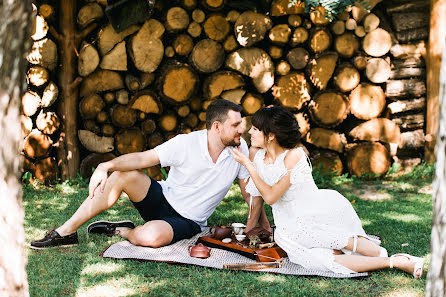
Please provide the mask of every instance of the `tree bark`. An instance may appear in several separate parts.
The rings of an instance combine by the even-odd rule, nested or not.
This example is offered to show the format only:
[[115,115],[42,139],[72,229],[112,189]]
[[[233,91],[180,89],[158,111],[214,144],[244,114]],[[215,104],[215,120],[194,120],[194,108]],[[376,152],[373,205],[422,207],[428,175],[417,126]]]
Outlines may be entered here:
[[426,162],[433,163],[435,162],[435,154],[434,150],[436,141],[436,136],[438,129],[439,94],[439,77],[441,61],[441,54],[445,48],[446,40],[446,18],[444,17],[446,14],[446,0],[431,0],[430,31],[428,51],[428,55],[426,60],[427,68],[427,78],[426,76],[428,94],[427,95],[426,128],[426,133],[425,158]]
[[0,101],[0,134],[2,141],[0,148],[0,193],[2,193],[2,205],[0,209],[0,219],[2,226],[0,233],[0,272],[0,296],[29,296],[27,279],[25,267],[27,259],[24,250],[25,242],[23,224],[24,213],[21,205],[22,194],[19,176],[21,165],[19,161],[22,142],[22,136],[20,124],[20,99],[27,85],[24,79],[26,71],[26,54],[31,48],[32,23],[31,18],[32,8],[31,1],[14,1],[0,2],[0,16],[3,21],[0,26],[0,54],[1,58],[0,63]]
[[[440,82],[439,99],[440,110],[438,131],[435,150],[437,163],[436,164],[435,175],[433,183],[433,217],[431,237],[431,263],[427,277],[426,297],[440,297],[445,296],[446,284],[446,271],[445,266],[446,242],[444,239],[444,234],[446,218],[446,168],[445,164],[446,146],[446,56],[446,49],[443,52],[441,71],[439,82]],[[441,1],[443,8],[446,8],[446,1]],[[431,158],[435,161],[435,155]]]
[[57,146],[57,158],[59,162],[62,180],[76,177],[80,162],[77,134],[77,117],[78,97],[79,91],[76,83],[74,83],[76,70],[76,52],[79,47],[80,38],[77,36],[75,15],[76,9],[76,0],[60,1],[59,22],[61,30],[60,47],[61,65],[59,73],[59,83],[61,99],[58,103],[58,114],[61,115],[61,131]]

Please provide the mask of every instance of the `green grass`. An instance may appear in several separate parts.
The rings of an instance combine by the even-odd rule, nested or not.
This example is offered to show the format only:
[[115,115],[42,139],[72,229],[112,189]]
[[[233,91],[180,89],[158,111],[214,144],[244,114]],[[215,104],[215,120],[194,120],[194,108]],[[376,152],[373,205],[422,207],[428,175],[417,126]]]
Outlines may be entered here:
[[[80,242],[79,246],[35,251],[28,249],[28,279],[31,296],[219,296],[424,296],[427,265],[422,280],[415,280],[408,274],[393,270],[379,271],[364,279],[333,279],[318,277],[303,277],[244,272],[235,272],[191,266],[124,260],[103,259],[99,254],[111,244],[120,241],[119,237],[87,236],[85,226],[79,230]],[[432,210],[431,195],[419,190],[431,185],[432,167],[421,166],[409,175],[396,178],[366,180],[346,177],[329,178],[317,175],[316,179],[322,188],[326,187],[338,190],[349,199],[361,218],[366,232],[381,235],[385,246],[390,254],[404,252],[429,258],[430,232]],[[25,185],[24,189],[25,227],[27,243],[44,235],[48,229],[61,224],[73,213],[88,194],[85,182],[77,180],[50,187]],[[209,220],[209,224],[228,224],[232,222],[245,221],[249,209],[242,200],[237,186],[233,186],[227,196]],[[143,223],[137,212],[126,198],[121,198],[116,206],[94,219],[118,220],[130,219],[137,223]],[[371,188],[381,199],[375,201],[362,199],[358,196],[367,197]],[[267,206],[268,217],[272,218],[271,211]]]

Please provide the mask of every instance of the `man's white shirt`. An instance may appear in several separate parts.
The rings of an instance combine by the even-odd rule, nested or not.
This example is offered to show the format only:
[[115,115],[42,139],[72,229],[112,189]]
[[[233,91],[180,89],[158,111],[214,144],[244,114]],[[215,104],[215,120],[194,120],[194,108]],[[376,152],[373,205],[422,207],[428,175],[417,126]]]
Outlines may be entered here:
[[[193,220],[203,228],[207,225],[207,220],[227,193],[235,178],[246,179],[249,175],[248,171],[232,157],[229,148],[225,148],[221,153],[216,163],[213,162],[209,154],[207,139],[207,129],[185,134],[181,134],[176,136],[170,140],[154,148],[159,158],[162,167],[170,166],[170,169],[167,180],[158,182],[161,184],[164,196],[171,206],[181,215],[186,218]],[[241,137],[241,150],[247,157],[249,154],[248,147],[245,141]]]

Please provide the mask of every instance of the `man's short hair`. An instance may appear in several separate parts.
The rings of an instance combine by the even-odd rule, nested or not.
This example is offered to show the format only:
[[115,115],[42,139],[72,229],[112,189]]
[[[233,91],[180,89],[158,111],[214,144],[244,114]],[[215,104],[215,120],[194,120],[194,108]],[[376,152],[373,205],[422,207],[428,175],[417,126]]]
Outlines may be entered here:
[[242,107],[230,101],[222,99],[218,99],[214,101],[208,106],[208,107],[206,111],[206,126],[207,130],[211,130],[212,124],[216,121],[218,121],[222,123],[227,119],[229,110],[232,110],[236,112],[240,112],[242,111]]

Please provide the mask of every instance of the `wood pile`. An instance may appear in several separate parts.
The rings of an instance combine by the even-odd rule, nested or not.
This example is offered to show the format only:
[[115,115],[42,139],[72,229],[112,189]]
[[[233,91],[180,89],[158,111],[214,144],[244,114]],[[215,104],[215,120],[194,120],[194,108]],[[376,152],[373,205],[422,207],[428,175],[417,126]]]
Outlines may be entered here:
[[58,99],[59,95],[59,89],[56,83],[58,61],[58,47],[56,43],[49,33],[49,26],[45,18],[52,18],[54,13],[51,6],[47,5],[41,5],[41,13],[36,15],[34,30],[32,37],[33,43],[32,49],[26,58],[29,63],[28,74],[27,72],[28,89],[22,97],[22,112],[21,119],[22,135],[24,139],[23,158],[24,158],[23,169],[24,172],[30,172],[34,178],[44,182],[54,182],[58,176],[58,169],[53,148],[58,136],[60,124],[60,120],[55,111],[55,103]]
[[[325,11],[321,6],[306,14],[302,4],[289,8],[287,0],[273,0],[268,10],[255,2],[203,0],[156,1],[152,17],[143,22],[116,29],[106,16],[107,1],[89,0],[79,7],[77,14],[78,28],[84,28],[92,24],[98,24],[84,39],[78,52],[77,71],[82,81],[79,86],[79,120],[78,135],[82,148],[81,173],[87,177],[98,163],[122,154],[150,149],[178,134],[205,128],[206,107],[213,101],[222,98],[241,104],[247,131],[250,127],[250,116],[263,106],[281,105],[294,112],[301,128],[303,143],[310,153],[315,166],[326,172],[381,175],[386,173],[393,162],[412,165],[421,161],[424,142],[425,78],[424,41],[427,37],[429,12],[424,1],[369,1],[371,12],[366,11],[360,4],[350,7],[331,21],[325,17]],[[58,73],[57,44],[45,25],[41,25],[43,32],[37,33],[33,50],[28,57],[30,89],[23,98],[23,122],[27,136],[24,152],[34,165],[49,156],[58,129],[57,118],[47,97],[57,90],[52,78]],[[51,19],[46,10],[58,8],[46,4],[39,7],[38,23]],[[150,168],[150,174],[161,177],[159,168]]]

